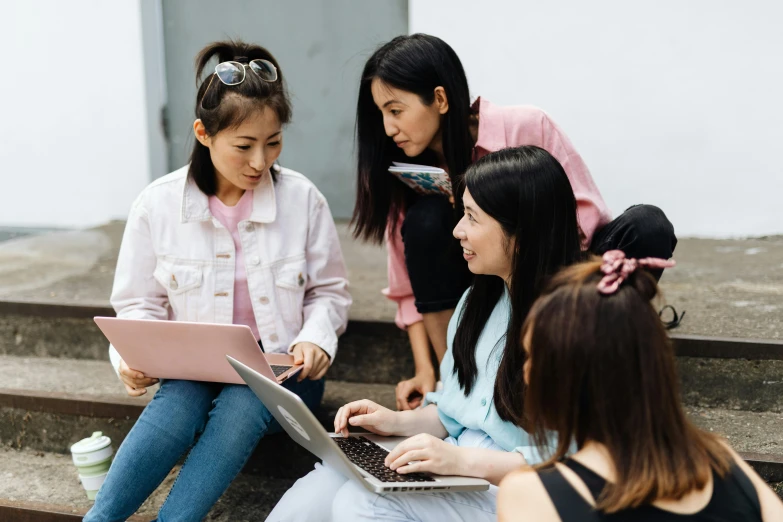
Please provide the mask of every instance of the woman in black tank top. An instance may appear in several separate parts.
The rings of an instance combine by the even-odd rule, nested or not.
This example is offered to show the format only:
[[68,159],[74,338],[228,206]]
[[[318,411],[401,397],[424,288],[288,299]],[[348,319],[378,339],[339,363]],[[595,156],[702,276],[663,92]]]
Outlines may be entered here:
[[[595,510],[594,505],[585,500],[564,477],[560,471],[553,467],[538,471],[538,475],[562,522],[675,522],[762,521],[759,497],[750,478],[735,464],[723,478],[713,471],[713,491],[708,503],[705,507],[692,514],[683,514],[671,512],[649,504],[634,508],[627,508],[611,514],[601,513]],[[574,459],[566,459],[564,464],[573,471],[588,488],[593,499],[599,499],[607,483],[602,477]]]
[[[723,440],[692,425],[682,409],[672,345],[651,302],[658,292],[655,279],[642,268],[664,268],[674,264],[656,259],[627,260],[621,251],[613,251],[596,260],[575,265],[560,272],[530,310],[523,332],[523,346],[528,358],[520,374],[527,386],[511,381],[496,384],[503,406],[496,407],[532,434],[540,448],[549,448],[550,459],[539,466],[510,473],[501,483],[498,498],[499,521],[628,522],[783,522],[783,503],[762,480]],[[574,443],[579,451],[566,459]]]

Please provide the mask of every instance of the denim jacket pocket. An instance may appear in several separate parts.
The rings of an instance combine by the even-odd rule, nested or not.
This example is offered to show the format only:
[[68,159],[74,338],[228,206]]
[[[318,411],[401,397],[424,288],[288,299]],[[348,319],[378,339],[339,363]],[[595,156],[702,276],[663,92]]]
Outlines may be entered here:
[[274,272],[278,310],[285,323],[297,329],[301,329],[303,318],[303,302],[307,280],[306,263],[305,258],[279,265]]
[[180,262],[164,259],[159,259],[153,275],[158,282],[166,289],[170,305],[174,313],[174,319],[182,321],[197,321],[198,317],[188,317],[192,310],[194,314],[197,308],[188,306],[188,301],[193,295],[199,292],[191,292],[198,289],[202,286],[203,274],[202,267],[197,265],[191,265]]

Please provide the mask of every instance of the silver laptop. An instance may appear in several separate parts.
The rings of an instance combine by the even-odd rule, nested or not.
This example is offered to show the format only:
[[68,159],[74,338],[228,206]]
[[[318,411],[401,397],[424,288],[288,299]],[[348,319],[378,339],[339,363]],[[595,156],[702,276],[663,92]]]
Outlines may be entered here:
[[297,395],[228,355],[229,362],[259,398],[293,440],[346,477],[359,481],[369,490],[378,493],[424,491],[481,491],[489,489],[489,483],[483,479],[455,476],[441,476],[422,473],[400,474],[384,466],[385,456],[405,437],[384,437],[369,433],[353,434],[346,438],[338,434],[329,434]]

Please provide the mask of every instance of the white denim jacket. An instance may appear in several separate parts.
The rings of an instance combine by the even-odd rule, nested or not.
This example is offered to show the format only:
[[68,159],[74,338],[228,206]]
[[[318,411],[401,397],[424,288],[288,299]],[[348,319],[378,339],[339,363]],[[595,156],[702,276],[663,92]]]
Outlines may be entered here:
[[[254,191],[252,212],[249,219],[238,223],[252,306],[262,343],[266,352],[288,352],[299,342],[310,342],[322,348],[335,361],[338,336],[346,329],[351,301],[344,262],[334,222],[325,198],[306,177],[289,169],[277,167],[276,182],[267,177]],[[111,298],[117,317],[231,324],[233,320],[235,249],[231,234],[209,211],[208,198],[189,177],[186,166],[147,185],[132,206],[121,245]],[[110,345],[110,356],[115,369],[119,368],[120,356]]]

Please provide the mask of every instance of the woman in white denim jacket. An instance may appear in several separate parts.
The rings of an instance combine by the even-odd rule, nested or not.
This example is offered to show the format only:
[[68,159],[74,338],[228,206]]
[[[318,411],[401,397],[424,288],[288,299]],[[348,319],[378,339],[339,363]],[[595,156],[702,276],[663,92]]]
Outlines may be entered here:
[[[276,61],[266,49],[240,42],[217,42],[203,49],[197,58],[197,78],[211,58],[218,57],[219,64],[198,90],[194,128],[196,140],[190,164],[148,185],[133,204],[121,246],[111,300],[118,317],[250,325],[265,352],[289,352],[304,366],[299,376],[285,384],[314,409],[323,395],[323,377],[336,353],[338,336],[344,331],[351,302],[337,233],[325,198],[305,176],[274,164],[282,149],[282,126],[290,120],[290,104]],[[85,520],[123,520],[132,515],[189,449],[189,454],[158,516],[159,520],[201,520],[239,472],[263,434],[280,428],[267,410],[247,386],[166,379],[120,447],[105,482]],[[113,347],[109,350],[114,365],[130,396],[143,395],[157,380],[127,367]]]

